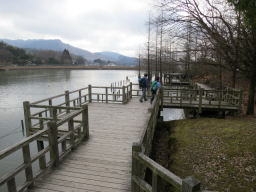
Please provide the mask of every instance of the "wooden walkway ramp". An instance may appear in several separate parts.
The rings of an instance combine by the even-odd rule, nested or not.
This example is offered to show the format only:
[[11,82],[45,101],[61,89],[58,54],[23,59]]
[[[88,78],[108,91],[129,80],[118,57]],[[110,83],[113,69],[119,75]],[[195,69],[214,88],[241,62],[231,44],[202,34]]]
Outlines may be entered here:
[[89,121],[90,133],[89,140],[82,143],[61,162],[60,166],[48,172],[47,174],[36,181],[34,187],[29,191],[41,191],[45,192],[56,191],[69,191],[112,192],[120,192],[131,191],[131,173],[132,151],[132,142],[138,142],[143,130],[146,126],[150,114],[148,110],[151,106],[149,102],[140,103],[137,98],[133,98],[125,105],[117,104],[89,103]]

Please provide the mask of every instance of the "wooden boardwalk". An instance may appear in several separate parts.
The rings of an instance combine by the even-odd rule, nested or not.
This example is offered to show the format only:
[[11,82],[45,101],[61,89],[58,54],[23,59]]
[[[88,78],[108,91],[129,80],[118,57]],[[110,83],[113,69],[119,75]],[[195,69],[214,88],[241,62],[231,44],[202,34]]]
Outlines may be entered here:
[[90,133],[89,140],[80,144],[71,154],[67,156],[57,168],[50,170],[47,174],[36,181],[34,187],[29,191],[40,191],[44,192],[65,191],[112,192],[125,192],[131,191],[131,173],[132,151],[132,142],[138,142],[143,130],[147,125],[148,119],[150,115],[149,109],[151,106],[149,102],[140,103],[137,98],[132,98],[129,103],[124,105],[116,104],[90,103],[89,106],[89,121]]

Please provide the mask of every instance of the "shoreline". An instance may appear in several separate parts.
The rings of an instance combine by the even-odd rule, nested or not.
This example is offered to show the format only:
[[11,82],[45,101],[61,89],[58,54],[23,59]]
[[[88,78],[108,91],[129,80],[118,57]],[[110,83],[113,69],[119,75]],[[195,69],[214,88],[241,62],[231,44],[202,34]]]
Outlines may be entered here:
[[30,70],[47,69],[65,69],[82,70],[137,70],[137,66],[71,66],[73,65],[65,66],[57,66],[44,65],[40,66],[0,66],[0,71],[18,70]]

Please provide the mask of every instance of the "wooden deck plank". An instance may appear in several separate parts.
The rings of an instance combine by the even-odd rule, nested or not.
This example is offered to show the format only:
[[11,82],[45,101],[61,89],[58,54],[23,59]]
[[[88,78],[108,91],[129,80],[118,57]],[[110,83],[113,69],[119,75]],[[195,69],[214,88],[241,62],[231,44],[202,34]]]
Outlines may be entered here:
[[[89,104],[89,123],[90,135],[89,140],[79,145],[77,149],[72,152],[63,160],[60,166],[55,169],[50,171],[50,173],[36,182],[35,187],[30,190],[32,191],[47,191],[51,192],[60,191],[66,191],[115,192],[126,192],[130,191],[131,175],[131,167],[132,143],[138,141],[139,137],[146,125],[150,114],[148,109],[152,106],[148,103],[140,103],[138,98],[133,98],[129,103],[124,105],[120,104],[105,104],[95,103]],[[67,130],[67,124],[65,124],[59,129]],[[81,120],[81,116],[79,116],[75,119]]]

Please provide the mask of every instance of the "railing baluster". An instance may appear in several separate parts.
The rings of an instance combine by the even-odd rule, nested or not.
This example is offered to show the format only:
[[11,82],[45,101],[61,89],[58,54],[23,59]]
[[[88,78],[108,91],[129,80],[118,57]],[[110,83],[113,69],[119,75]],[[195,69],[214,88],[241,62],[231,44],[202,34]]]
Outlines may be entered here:
[[130,84],[130,98],[132,98],[132,86],[133,86],[131,81]]
[[92,101],[92,86],[90,85],[88,85],[88,96],[89,98],[88,99],[90,104]]
[[11,179],[7,181],[7,186],[8,192],[16,192],[17,191],[16,186],[16,184],[15,177],[12,177]]
[[63,140],[61,144],[62,148],[62,152],[65,153],[66,151],[66,146],[67,148],[66,141],[67,140]]
[[76,148],[75,147],[75,142],[74,127],[74,123],[73,119],[70,119],[68,122],[68,128],[71,133],[70,136],[70,144],[72,149]]
[[53,161],[53,164],[56,168],[59,164],[59,152],[57,138],[58,140],[57,135],[57,129],[56,122],[52,121],[50,123],[49,121],[47,125],[49,129],[48,132],[48,136],[50,148],[50,157],[52,163]]
[[[49,106],[52,106],[52,100],[50,99],[48,100]],[[52,114],[50,110],[50,117],[52,117]]]
[[27,137],[30,136],[30,131],[32,126],[31,117],[30,119],[31,114],[30,107],[30,103],[28,101],[24,101],[26,102],[23,102],[24,113],[24,117],[26,130],[26,135]]
[[81,106],[82,102],[82,94],[80,89],[79,91],[79,106]]
[[[39,166],[41,170],[44,170],[46,167],[46,160],[45,155],[44,155],[40,157],[39,160]],[[37,140],[37,144],[38,152],[39,152],[44,149],[44,142],[42,141]]]
[[202,111],[202,99],[203,89],[200,88],[199,91],[199,106],[198,109],[200,115]]
[[[65,103],[66,107],[70,107],[70,102],[69,91],[67,91],[69,90],[65,91]],[[71,110],[67,109],[66,113],[69,113],[70,111]]]
[[106,97],[106,103],[108,103],[108,90],[107,86],[105,91]]
[[[43,123],[43,119],[40,119],[39,122],[40,129],[42,130],[44,127]],[[42,118],[42,113],[39,113],[39,117]]]
[[158,190],[158,175],[156,173],[152,172],[152,192],[157,192]]
[[122,102],[124,105],[125,101],[125,87],[123,85],[122,90]]
[[[22,147],[22,149],[24,162],[27,166],[28,164],[28,166],[25,170],[26,181],[28,182],[32,182],[33,180],[33,174],[31,162],[31,157],[29,144],[26,145]],[[28,186],[31,187],[33,186],[33,183],[32,183]]]

